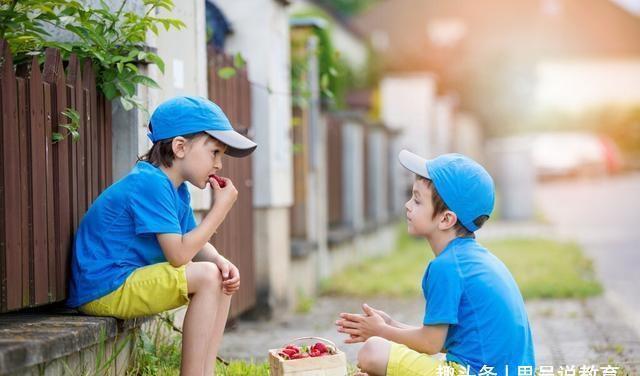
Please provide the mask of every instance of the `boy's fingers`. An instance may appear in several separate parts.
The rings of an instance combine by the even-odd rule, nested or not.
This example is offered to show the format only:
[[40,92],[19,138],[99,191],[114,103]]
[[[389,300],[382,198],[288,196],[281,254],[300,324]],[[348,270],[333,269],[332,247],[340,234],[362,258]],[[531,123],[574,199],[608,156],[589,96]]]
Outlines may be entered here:
[[361,333],[361,331],[359,329],[347,328],[342,327],[337,331],[348,334],[353,335],[359,336]]
[[346,328],[355,328],[359,327],[359,323],[358,323],[351,321],[345,321],[340,325]]
[[340,316],[345,319],[349,320],[350,321],[360,322],[363,320],[363,316],[358,314],[342,313]]
[[225,262],[220,269],[223,279],[225,279],[226,280],[229,276],[229,264]]
[[232,273],[230,273],[231,278],[227,279],[223,281],[223,284],[226,285],[237,283],[240,281],[240,277],[236,275],[234,277]]
[[344,343],[351,344],[357,343],[364,342],[364,338],[358,336],[358,337],[353,338],[349,338],[345,340],[344,339]]

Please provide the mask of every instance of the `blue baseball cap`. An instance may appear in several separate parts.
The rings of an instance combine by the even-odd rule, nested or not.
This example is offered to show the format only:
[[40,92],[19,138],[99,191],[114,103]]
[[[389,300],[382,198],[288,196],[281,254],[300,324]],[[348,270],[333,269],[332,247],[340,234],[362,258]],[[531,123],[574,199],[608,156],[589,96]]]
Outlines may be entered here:
[[160,104],[153,113],[150,120],[152,130],[147,134],[153,143],[178,136],[201,132],[205,132],[228,146],[225,154],[235,157],[243,157],[252,153],[256,149],[257,144],[234,130],[227,117],[218,105],[205,98],[196,96],[176,96]]
[[494,182],[488,172],[479,164],[470,158],[460,154],[454,153],[441,155],[434,159],[428,160],[406,150],[401,150],[398,156],[400,163],[410,171],[432,181],[438,193],[450,210],[454,212],[464,227],[473,233],[479,228],[473,221],[483,215],[490,216],[494,206],[495,196]]

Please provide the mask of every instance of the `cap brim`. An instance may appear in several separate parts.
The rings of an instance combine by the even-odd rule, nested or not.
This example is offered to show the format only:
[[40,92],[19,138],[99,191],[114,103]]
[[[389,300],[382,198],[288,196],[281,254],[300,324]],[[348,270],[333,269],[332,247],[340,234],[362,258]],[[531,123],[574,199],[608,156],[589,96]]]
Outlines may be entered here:
[[227,145],[227,149],[225,153],[226,154],[233,157],[244,157],[249,155],[257,148],[257,144],[248,138],[233,130],[220,131],[212,130],[206,130],[205,132]]
[[398,158],[401,165],[410,171],[423,177],[427,179],[431,179],[428,172],[427,167],[427,160],[405,149],[404,149],[399,152]]

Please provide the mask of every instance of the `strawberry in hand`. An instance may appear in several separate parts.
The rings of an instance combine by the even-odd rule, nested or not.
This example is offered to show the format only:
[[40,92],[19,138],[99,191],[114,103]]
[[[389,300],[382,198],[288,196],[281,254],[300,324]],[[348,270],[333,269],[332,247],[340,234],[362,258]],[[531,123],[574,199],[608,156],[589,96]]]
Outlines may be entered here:
[[224,188],[226,185],[226,181],[218,176],[214,174],[213,174],[208,177],[215,179],[218,184],[221,187],[219,188]]

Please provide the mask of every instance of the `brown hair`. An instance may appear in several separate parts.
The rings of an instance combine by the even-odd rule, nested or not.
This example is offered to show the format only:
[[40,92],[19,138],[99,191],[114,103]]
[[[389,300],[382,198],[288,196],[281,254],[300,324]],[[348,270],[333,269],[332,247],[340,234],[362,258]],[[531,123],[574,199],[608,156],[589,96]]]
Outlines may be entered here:
[[[423,177],[417,174],[415,179],[425,181],[428,187],[431,191],[431,200],[434,210],[432,217],[432,219],[445,211],[450,209],[446,204],[437,191],[432,181]],[[456,235],[460,237],[468,237],[475,238],[474,232],[470,231],[457,219],[457,220],[453,228],[454,228]],[[483,215],[473,220],[474,224],[480,228],[487,221],[489,217],[485,215]]]
[[[167,139],[155,142],[149,151],[143,155],[138,157],[137,161],[145,161],[150,163],[157,167],[163,166],[167,167],[171,167],[175,156],[172,149],[172,144],[174,137]],[[201,136],[208,135],[203,132],[190,133],[192,134],[180,135],[188,140],[193,140]],[[149,124],[149,130],[152,131],[152,124]]]

